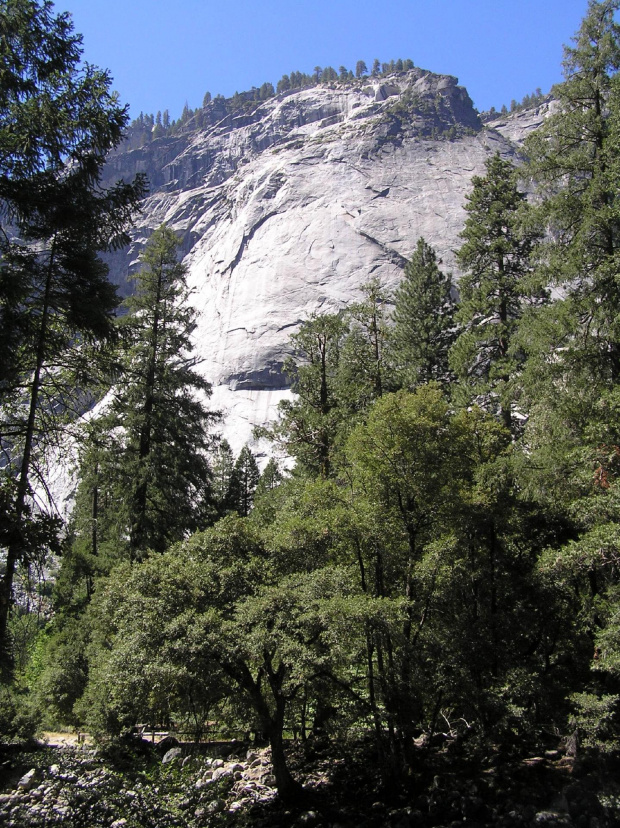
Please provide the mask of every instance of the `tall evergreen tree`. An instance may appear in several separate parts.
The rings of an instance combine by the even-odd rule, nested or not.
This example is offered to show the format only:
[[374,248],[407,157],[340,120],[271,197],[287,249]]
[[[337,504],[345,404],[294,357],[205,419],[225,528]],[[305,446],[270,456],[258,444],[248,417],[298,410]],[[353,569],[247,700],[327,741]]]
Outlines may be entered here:
[[285,362],[285,371],[291,379],[292,389],[297,395],[294,400],[280,403],[280,422],[275,426],[273,435],[300,464],[307,471],[327,477],[331,476],[333,459],[339,423],[343,412],[339,406],[338,391],[338,372],[342,340],[346,330],[346,324],[340,314],[314,315],[301,325],[299,332],[291,337],[294,355]]
[[510,380],[518,369],[521,358],[510,346],[527,301],[543,300],[545,293],[530,283],[532,249],[539,237],[536,230],[528,229],[523,215],[528,211],[525,194],[517,189],[517,171],[497,154],[486,161],[486,175],[472,177],[473,190],[467,198],[466,210],[468,215],[462,235],[464,242],[456,255],[464,274],[459,284],[461,303],[456,318],[465,327],[450,351],[450,364],[460,381],[459,390],[463,401],[467,404],[475,399],[500,416],[507,428],[512,428]]
[[2,546],[7,549],[5,570],[0,583],[0,650],[4,649],[14,573],[19,562],[27,559],[43,539],[40,535],[41,519],[33,519],[32,475],[38,450],[43,448],[51,413],[67,409],[70,397],[69,386],[60,387],[58,367],[70,353],[79,354],[76,343],[109,337],[117,298],[98,253],[127,242],[125,230],[144,190],[144,181],[102,189],[100,182],[107,152],[121,141],[128,114],[111,91],[109,74],[81,62],[81,37],[74,34],[68,14],[53,15],[51,2],[13,0],[0,6],[0,197],[4,227],[0,236],[0,400],[3,409],[0,437],[4,456],[0,500],[4,505]]
[[260,472],[255,457],[246,444],[242,449],[234,465],[230,481],[231,503],[241,517],[247,517],[252,509],[255,493],[260,477]]
[[212,472],[212,488],[214,501],[217,511],[220,516],[224,515],[234,507],[231,501],[231,482],[234,466],[234,457],[231,446],[224,437],[218,444],[215,450],[211,466]]
[[445,382],[449,380],[448,352],[455,339],[454,306],[451,274],[445,274],[439,268],[435,251],[420,237],[412,258],[405,267],[403,278],[396,292],[393,319],[394,324],[390,332],[390,344],[395,371],[401,385],[411,390],[430,381]]
[[620,27],[613,16],[620,7],[618,0],[590,0],[587,14],[574,40],[574,46],[565,48],[564,81],[551,90],[560,107],[527,141],[528,171],[539,187],[543,198],[541,213],[551,232],[543,253],[543,260],[549,280],[563,288],[562,314],[568,320],[564,326],[550,325],[548,331],[557,340],[546,343],[545,350],[562,348],[565,360],[574,357],[579,363],[587,358],[586,373],[616,382],[620,376],[620,296],[617,277],[620,230],[617,189],[620,172],[617,148],[617,134],[611,134],[610,126],[619,109],[618,93],[613,94],[614,76],[620,66]]
[[195,312],[189,305],[185,266],[176,259],[179,241],[174,232],[164,225],[153,233],[142,256],[143,268],[136,277],[136,292],[128,302],[130,313],[121,321],[126,344],[121,355],[123,373],[115,386],[108,421],[109,429],[118,436],[117,452],[120,456],[117,496],[118,508],[125,516],[130,558],[138,560],[148,548],[159,552],[205,522],[210,502],[209,471],[206,453],[209,446],[208,427],[213,418],[197,395],[210,393],[210,386],[195,370],[195,360],[192,354],[191,334],[195,327]]
[[338,397],[341,405],[353,419],[386,391],[392,389],[392,378],[388,355],[387,343],[388,339],[387,306],[389,296],[376,277],[361,286],[362,300],[351,304],[345,311],[349,329],[343,339],[338,370]]

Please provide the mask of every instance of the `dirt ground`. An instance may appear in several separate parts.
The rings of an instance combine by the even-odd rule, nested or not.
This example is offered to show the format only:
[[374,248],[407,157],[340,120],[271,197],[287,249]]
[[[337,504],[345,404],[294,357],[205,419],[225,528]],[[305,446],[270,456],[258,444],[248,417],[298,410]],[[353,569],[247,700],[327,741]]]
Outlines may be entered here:
[[51,747],[75,747],[84,744],[92,745],[92,737],[88,734],[79,732],[75,733],[63,732],[45,732],[41,735],[40,740]]

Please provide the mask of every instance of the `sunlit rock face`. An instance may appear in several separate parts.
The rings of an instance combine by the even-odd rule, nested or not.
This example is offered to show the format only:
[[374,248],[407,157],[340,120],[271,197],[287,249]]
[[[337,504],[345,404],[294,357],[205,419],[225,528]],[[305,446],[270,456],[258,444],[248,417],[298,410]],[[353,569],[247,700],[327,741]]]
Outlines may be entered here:
[[374,275],[388,288],[395,287],[420,235],[434,246],[444,266],[458,276],[454,258],[465,217],[463,207],[473,174],[483,174],[485,159],[496,152],[512,158],[523,135],[545,116],[544,109],[507,117],[482,127],[466,90],[453,78],[416,69],[383,78],[362,80],[350,86],[323,86],[273,97],[250,114],[227,114],[216,99],[202,114],[204,128],[156,140],[132,150],[130,142],[109,160],[109,180],[145,171],[152,187],[128,250],[110,257],[111,274],[124,291],[148,235],[165,220],[183,238],[182,250],[200,319],[195,339],[203,373],[213,385],[212,405],[224,413],[223,431],[236,452],[251,438],[252,427],[275,417],[277,402],[290,394],[282,368],[290,336],[313,311],[334,311],[359,298],[361,285]]

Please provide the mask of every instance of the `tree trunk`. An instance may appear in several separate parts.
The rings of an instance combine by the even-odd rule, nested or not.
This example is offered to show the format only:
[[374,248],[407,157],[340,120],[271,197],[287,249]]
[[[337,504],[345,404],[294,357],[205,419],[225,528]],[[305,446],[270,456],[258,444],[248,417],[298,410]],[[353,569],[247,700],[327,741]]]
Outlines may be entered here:
[[270,744],[272,756],[272,766],[278,792],[284,802],[298,803],[304,794],[302,786],[293,777],[286,762],[283,740],[284,718],[286,706],[286,698],[280,693],[282,676],[280,671],[272,672],[269,662],[267,671],[271,690],[275,703],[275,712],[272,714],[260,686],[260,680],[255,680],[246,664],[242,662],[223,664],[224,668],[247,694],[258,717],[259,723]]
[[151,350],[148,366],[145,387],[145,399],[143,411],[143,423],[140,431],[139,448],[139,467],[141,478],[138,482],[133,496],[130,538],[130,558],[132,562],[139,558],[140,552],[144,551],[146,544],[145,529],[146,519],[148,480],[144,477],[142,466],[151,453],[152,425],[156,379],[156,370],[159,344],[160,305],[162,298],[163,264],[159,268],[152,331]]
[[269,741],[271,749],[271,758],[273,771],[279,796],[286,802],[298,802],[303,795],[303,789],[300,783],[294,779],[287,765],[284,749],[283,735],[285,704],[285,700],[280,696],[276,701],[276,709],[274,715],[270,716],[267,728]]
[[8,547],[5,572],[0,582],[0,665],[4,666],[7,659],[7,630],[14,575],[18,563],[24,553],[23,518],[26,511],[26,502],[30,489],[29,479],[35,431],[35,426],[42,372],[45,359],[48,331],[50,298],[52,285],[55,254],[55,241],[53,241],[48,262],[40,327],[37,342],[35,364],[30,389],[29,411],[24,440],[24,446],[17,486],[17,492],[14,509],[15,529],[13,533],[14,537]]

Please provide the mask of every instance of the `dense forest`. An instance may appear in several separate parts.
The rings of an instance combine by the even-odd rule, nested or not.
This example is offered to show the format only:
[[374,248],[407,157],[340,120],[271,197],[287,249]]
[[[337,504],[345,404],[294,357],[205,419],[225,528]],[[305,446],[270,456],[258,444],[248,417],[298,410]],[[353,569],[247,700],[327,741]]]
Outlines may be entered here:
[[[81,64],[81,47],[68,19],[40,0],[14,0],[1,6],[0,193],[3,209],[0,280],[0,546],[4,552],[0,588],[0,737],[6,741],[57,726],[85,729],[104,742],[120,738],[138,725],[173,729],[193,740],[253,733],[269,742],[277,789],[285,801],[302,790],[285,756],[289,740],[366,740],[386,787],[405,785],[438,733],[462,753],[524,749],[554,736],[581,756],[615,755],[620,735],[620,200],[620,28],[614,19],[620,0],[592,0],[572,46],[565,48],[565,80],[552,90],[558,107],[526,142],[518,170],[497,155],[488,159],[484,176],[473,177],[457,259],[462,275],[457,287],[424,239],[419,239],[394,296],[368,276],[357,303],[336,314],[312,315],[292,338],[294,356],[285,366],[295,394],[266,435],[274,442],[274,456],[261,473],[249,445],[237,457],[217,434],[217,415],[209,409],[209,387],[196,370],[191,343],[195,322],[175,234],[164,225],[152,235],[123,314],[97,253],[122,244],[146,187],[142,178],[102,192],[99,182],[107,151],[119,144],[128,121],[103,72]],[[69,440],[78,448],[75,509],[68,525],[39,508],[36,492],[47,484],[46,458]]]

